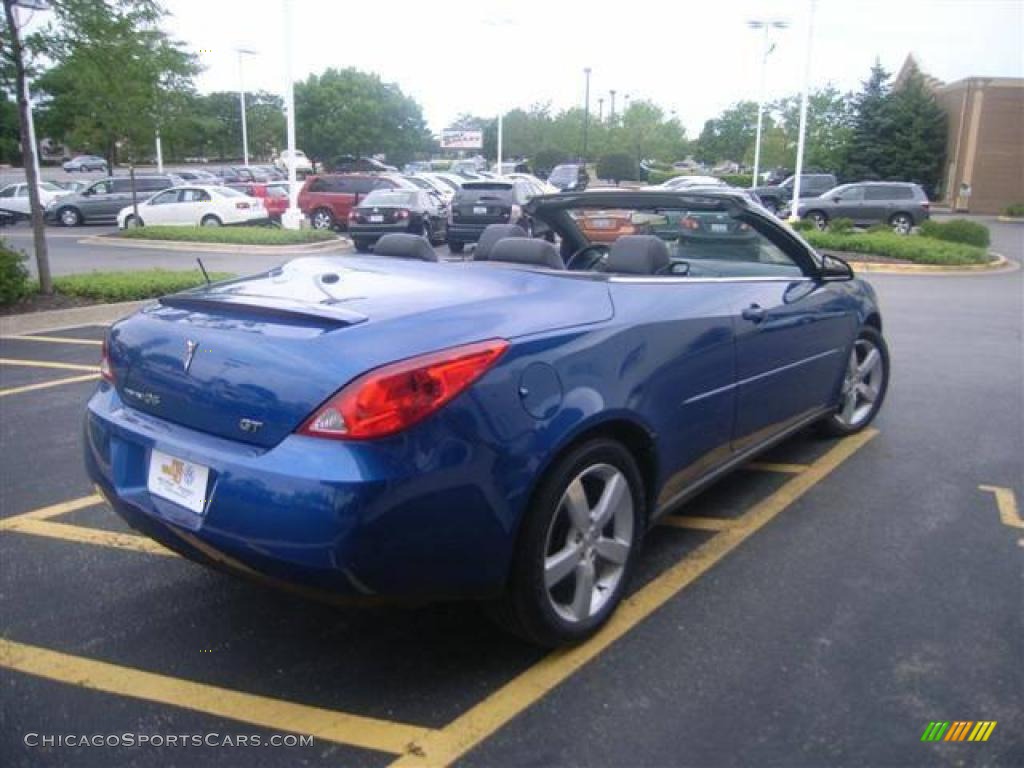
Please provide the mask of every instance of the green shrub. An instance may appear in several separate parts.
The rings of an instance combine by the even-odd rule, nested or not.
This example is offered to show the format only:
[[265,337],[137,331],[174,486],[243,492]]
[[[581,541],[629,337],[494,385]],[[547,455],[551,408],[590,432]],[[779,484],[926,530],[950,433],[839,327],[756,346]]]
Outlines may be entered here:
[[1019,203],[1015,203],[1008,205],[1004,212],[1006,216],[1013,217],[1024,217],[1024,201]]
[[810,219],[800,219],[790,224],[790,225],[795,231],[804,232],[810,231],[816,229],[816,225]]
[[21,253],[9,248],[4,241],[0,239],[0,305],[5,305],[13,303],[29,294],[32,290],[28,271],[23,263],[25,256]]
[[118,236],[127,239],[154,240],[247,245],[293,245],[314,243],[337,239],[337,235],[329,231],[309,229],[299,230],[291,230],[254,226],[229,227],[169,226],[154,225],[120,231]]
[[648,172],[648,182],[651,184],[661,184],[669,179],[685,175],[689,175],[684,172],[675,170],[665,170],[653,169]]
[[893,231],[890,226],[882,222],[871,225],[865,232],[874,234],[879,233],[885,233]]
[[812,230],[805,233],[805,237],[810,244],[819,249],[881,256],[922,264],[945,265],[985,264],[990,260],[986,250],[972,245],[939,240],[921,235],[898,235],[890,231],[866,233],[852,232],[837,233],[829,231],[821,232]]
[[[77,274],[54,278],[54,290],[60,294],[109,302],[127,301],[154,298],[201,285],[206,281],[199,270],[173,271],[155,269],[146,271],[124,272],[97,272]],[[234,277],[229,273],[210,273],[210,279],[216,281]]]
[[532,159],[531,166],[538,176],[546,177],[555,166],[567,162],[568,156],[559,149],[546,148],[538,151]]
[[991,241],[988,228],[982,224],[964,219],[952,219],[947,221],[941,221],[927,220],[920,225],[920,232],[924,236],[952,242],[964,243],[981,247],[987,247]]
[[749,174],[726,174],[719,177],[727,184],[734,187],[743,188],[749,188],[751,185],[752,176]]
[[828,224],[828,231],[835,233],[844,233],[852,231],[855,222],[848,218],[838,218],[831,220]]
[[623,180],[637,180],[637,166],[632,157],[624,153],[611,153],[603,156],[598,160],[596,171],[598,179],[614,181],[616,183]]

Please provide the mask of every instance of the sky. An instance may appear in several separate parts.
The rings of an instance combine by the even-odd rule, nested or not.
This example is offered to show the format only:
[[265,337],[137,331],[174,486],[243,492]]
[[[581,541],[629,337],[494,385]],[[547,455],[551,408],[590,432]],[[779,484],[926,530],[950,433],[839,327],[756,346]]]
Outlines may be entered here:
[[[650,99],[677,115],[694,138],[705,121],[739,99],[758,99],[764,33],[748,29],[747,20],[765,18],[789,22],[788,28],[772,32],[775,48],[767,60],[766,92],[768,99],[799,92],[803,78],[808,0],[583,0],[238,0],[162,0],[170,13],[165,28],[199,55],[205,70],[197,80],[200,91],[238,90],[240,80],[238,46],[259,51],[243,59],[244,86],[283,93],[286,78],[283,4],[292,6],[293,74],[297,80],[330,67],[356,67],[396,83],[421,104],[430,127],[437,133],[462,111],[481,115],[546,101],[556,109],[584,104],[584,67],[591,67],[591,108],[596,114],[602,96],[607,115],[610,89],[616,89],[619,109],[625,96]],[[831,83],[843,89],[857,89],[877,57],[894,75],[909,52],[915,52],[925,71],[947,82],[970,76],[1024,77],[1024,0],[816,0],[810,78],[812,87]]]

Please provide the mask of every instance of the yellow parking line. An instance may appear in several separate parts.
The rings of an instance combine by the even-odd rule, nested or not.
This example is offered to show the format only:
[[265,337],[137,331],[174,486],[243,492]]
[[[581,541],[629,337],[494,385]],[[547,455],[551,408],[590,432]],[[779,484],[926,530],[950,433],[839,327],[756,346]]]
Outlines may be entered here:
[[43,678],[103,692],[182,708],[284,732],[313,735],[317,739],[395,754],[402,754],[409,743],[428,739],[432,731],[423,727],[356,715],[228,689],[63,653],[0,638],[0,667]]
[[15,532],[57,539],[149,554],[169,556],[178,556],[152,539],[142,536],[44,520],[26,520],[7,529]]
[[684,516],[668,515],[657,521],[662,524],[680,528],[713,531],[721,531],[735,528],[742,525],[742,521],[735,519],[694,516]]
[[720,532],[623,602],[604,629],[590,640],[578,646],[555,651],[476,705],[441,730],[429,734],[421,741],[411,743],[403,756],[391,764],[393,768],[400,766],[438,766],[451,764],[567,679],[722,559],[812,488],[874,437],[878,431],[869,429],[838,443],[824,455],[774,493],[748,510],[743,517],[744,526]]
[[760,462],[750,462],[742,467],[749,470],[780,473],[787,474],[799,474],[807,470],[808,466],[803,464]]
[[1024,521],[1019,514],[1015,494],[1013,490],[1009,488],[987,485],[979,485],[978,489],[994,494],[997,506],[1002,524],[1010,527],[1024,529]]
[[28,512],[0,519],[0,531],[6,530],[17,527],[30,520],[44,520],[99,504],[105,500],[98,494],[91,495],[63,502]]
[[66,337],[44,336],[18,335],[7,335],[5,336],[0,336],[0,340],[12,340],[35,341],[53,343],[101,346],[102,340],[85,339]]
[[63,378],[51,381],[5,389],[0,389],[0,397],[18,394],[50,388],[63,385],[84,382],[94,380],[99,378],[99,373]]
[[98,372],[98,365],[89,365],[75,364],[58,362],[23,359],[0,358],[0,365],[6,365],[24,367],[30,367],[50,369],[73,370],[94,372]]

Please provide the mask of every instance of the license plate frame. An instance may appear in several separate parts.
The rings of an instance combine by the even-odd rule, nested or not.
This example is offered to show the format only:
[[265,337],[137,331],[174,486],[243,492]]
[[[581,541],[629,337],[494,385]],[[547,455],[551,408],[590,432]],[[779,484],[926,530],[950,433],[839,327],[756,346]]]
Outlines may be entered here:
[[171,502],[199,516],[205,515],[210,468],[204,465],[177,457],[154,448],[150,455],[147,482],[147,488],[152,495]]

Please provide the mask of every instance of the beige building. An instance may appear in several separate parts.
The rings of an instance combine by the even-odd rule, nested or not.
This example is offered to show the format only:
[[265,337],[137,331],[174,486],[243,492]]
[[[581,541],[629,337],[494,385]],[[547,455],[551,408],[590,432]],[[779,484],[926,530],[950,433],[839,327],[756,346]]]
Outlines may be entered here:
[[1011,203],[1024,203],[1024,78],[971,77],[947,84],[923,73],[912,54],[907,59],[893,85],[898,88],[912,70],[920,71],[948,117],[946,163],[946,171],[943,184],[944,198],[942,202],[959,211],[988,214],[1002,213]]

